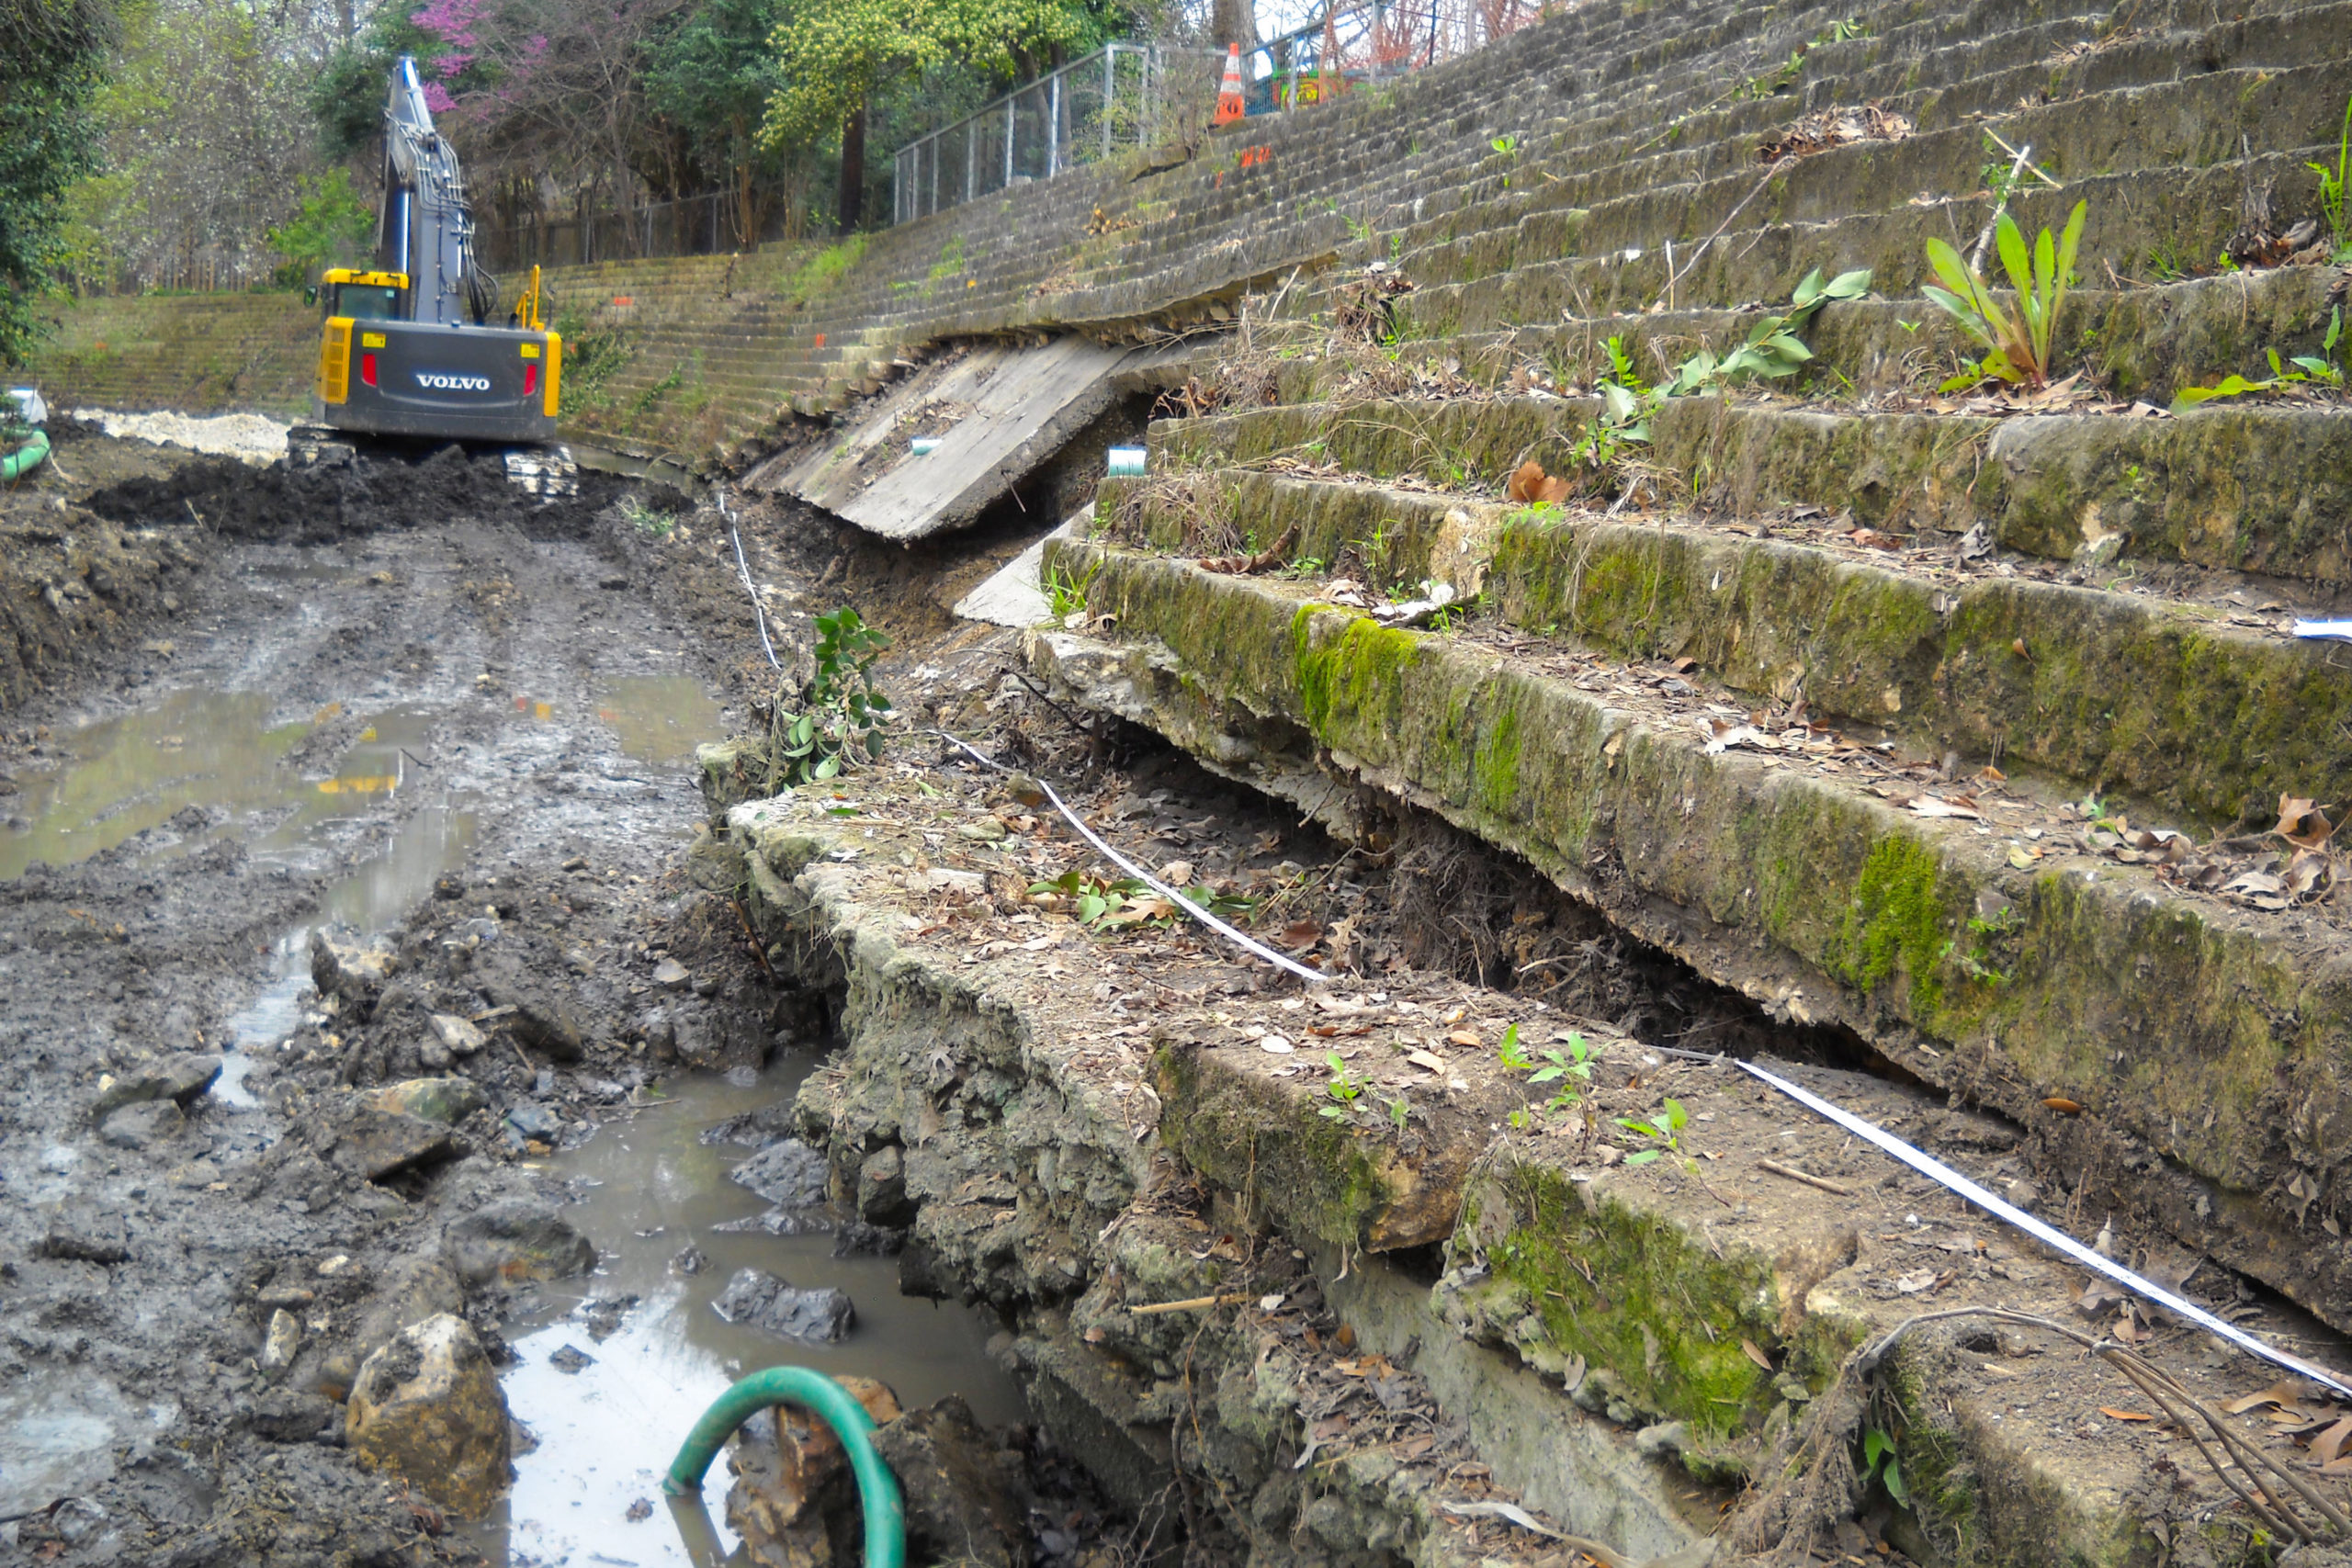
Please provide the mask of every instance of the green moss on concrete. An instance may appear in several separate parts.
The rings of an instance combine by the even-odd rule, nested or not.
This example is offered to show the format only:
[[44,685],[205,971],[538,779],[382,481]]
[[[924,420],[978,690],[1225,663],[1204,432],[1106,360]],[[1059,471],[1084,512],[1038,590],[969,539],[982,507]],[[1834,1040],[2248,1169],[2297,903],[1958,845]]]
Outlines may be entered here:
[[1910,979],[1913,1002],[1924,1012],[1932,1012],[1942,994],[1937,971],[1950,934],[1950,916],[1937,895],[1939,866],[1934,853],[1915,840],[1889,835],[1871,847],[1826,959],[1834,973],[1860,991],[1871,992],[1899,972]]
[[[1305,713],[1317,733],[1330,730],[1335,713],[1341,713],[1353,726],[1372,715],[1392,713],[1404,678],[1420,657],[1421,634],[1382,626],[1366,616],[1351,619],[1338,637],[1317,648],[1311,636],[1298,661],[1297,683]],[[1295,638],[1301,621],[1294,620]]]
[[1774,1346],[1777,1292],[1769,1264],[1743,1252],[1719,1258],[1693,1242],[1680,1224],[1605,1197],[1592,1201],[1559,1170],[1524,1164],[1485,1190],[1487,1201],[1508,1205],[1507,1221],[1469,1216],[1466,1225],[1489,1236],[1484,1251],[1496,1280],[1515,1290],[1525,1313],[1514,1333],[1523,1343],[1537,1323],[1554,1352],[1611,1371],[1626,1400],[1645,1415],[1687,1422],[1700,1442],[1713,1447],[1757,1427],[1773,1401],[1770,1380],[1743,1350],[1741,1341]]
[[1193,1168],[1246,1197],[1261,1213],[1278,1215],[1285,1226],[1344,1247],[1360,1246],[1376,1218],[1396,1196],[1396,1184],[1385,1168],[1385,1147],[1362,1128],[1318,1115],[1311,1103],[1281,1082],[1215,1066],[1193,1045],[1163,1042],[1154,1055],[1155,1085],[1162,1104],[1161,1136]]

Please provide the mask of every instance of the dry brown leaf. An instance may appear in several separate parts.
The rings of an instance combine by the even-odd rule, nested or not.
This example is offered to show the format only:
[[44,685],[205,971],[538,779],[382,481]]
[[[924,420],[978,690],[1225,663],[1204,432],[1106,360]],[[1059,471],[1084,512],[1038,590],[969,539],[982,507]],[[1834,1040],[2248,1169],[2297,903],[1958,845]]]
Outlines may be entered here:
[[2154,1418],[2151,1414],[2126,1410],[2107,1406],[2099,1406],[2100,1413],[2115,1420],[2132,1422],[2151,1421]]
[[1768,1373],[1776,1371],[1770,1357],[1750,1339],[1743,1337],[1740,1342],[1741,1348],[1749,1359]]
[[1957,801],[1948,801],[1928,794],[1911,797],[1905,804],[1908,809],[1919,816],[1929,818],[1949,818],[1967,819],[1981,819],[1981,815],[1973,804]]
[[1513,502],[1525,503],[1532,501],[1546,477],[1543,467],[1532,458],[1523,463],[1510,477],[1506,487],[1506,499]]
[[2300,1391],[2290,1383],[2279,1382],[2263,1390],[2225,1403],[2222,1407],[2226,1414],[2238,1415],[2266,1404],[2294,1406],[2300,1398]]
[[2312,799],[2282,794],[2279,800],[2279,820],[2273,832],[2301,850],[2319,850],[2326,844],[2334,830],[2324,807],[2317,807]]
[[1480,1046],[1481,1041],[1476,1033],[1467,1030],[1456,1030],[1445,1036],[1449,1043],[1460,1047],[1476,1049]]
[[1295,952],[1312,946],[1323,937],[1323,927],[1313,919],[1302,919],[1287,925],[1281,933],[1281,941],[1284,946]]
[[1408,1061],[1430,1072],[1442,1074],[1449,1070],[1447,1064],[1441,1058],[1427,1050],[1414,1049],[1405,1054]]
[[2340,1457],[2347,1441],[2352,1439],[2352,1416],[2336,1421],[2312,1439],[2310,1450],[2312,1459],[2323,1467],[2332,1464]]
[[2064,1097],[2047,1097],[2042,1101],[2045,1107],[2063,1115],[2075,1116],[2081,1114],[2084,1109],[2080,1103]]

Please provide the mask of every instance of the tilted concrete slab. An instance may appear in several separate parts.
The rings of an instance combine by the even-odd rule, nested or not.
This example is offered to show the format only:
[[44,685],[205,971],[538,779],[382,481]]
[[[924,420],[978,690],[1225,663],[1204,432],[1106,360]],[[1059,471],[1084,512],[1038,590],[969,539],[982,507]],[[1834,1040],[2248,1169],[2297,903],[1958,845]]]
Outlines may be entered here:
[[1022,630],[1047,620],[1052,609],[1043,585],[1043,558],[1049,542],[1057,539],[1083,538],[1095,514],[1091,503],[1036,541],[954,605],[952,613],[960,618]]
[[[1109,346],[1072,334],[1035,347],[987,344],[916,377],[880,401],[837,443],[805,457],[768,487],[796,495],[882,537],[909,541],[969,523],[1101,413],[1120,390],[1115,374],[1163,350]],[[920,436],[936,436],[940,446],[921,457],[911,456],[910,442]]]

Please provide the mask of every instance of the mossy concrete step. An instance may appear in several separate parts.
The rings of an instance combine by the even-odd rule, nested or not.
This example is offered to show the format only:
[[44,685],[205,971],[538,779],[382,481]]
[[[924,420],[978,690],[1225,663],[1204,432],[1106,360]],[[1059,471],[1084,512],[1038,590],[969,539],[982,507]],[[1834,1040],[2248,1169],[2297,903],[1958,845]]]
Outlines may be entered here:
[[[1031,1397],[1069,1450],[1132,1506],[1149,1502],[1179,1458],[1236,1526],[1283,1529],[1303,1516],[1340,1561],[1376,1561],[1382,1545],[1437,1568],[1476,1568],[1476,1516],[1448,1516],[1440,1504],[1463,1498],[1447,1466],[1484,1458],[1496,1486],[1649,1556],[1688,1545],[1705,1527],[1679,1496],[1689,1483],[1564,1400],[1507,1354],[1466,1343],[1430,1311],[1429,1293],[1381,1262],[1344,1257],[1310,1228],[1292,1233],[1321,1258],[1320,1281],[1286,1262],[1287,1291],[1324,1294],[1360,1325],[1363,1353],[1386,1353],[1421,1409],[1447,1404],[1478,1448],[1405,1463],[1371,1438],[1326,1434],[1312,1487],[1302,1487],[1294,1461],[1310,1446],[1299,1405],[1343,1353],[1328,1341],[1267,1343],[1265,1307],[1155,1315],[1131,1309],[1223,1293],[1254,1283],[1250,1265],[1154,1181],[1160,1106],[1150,1082],[1154,1027],[1071,998],[1134,989],[1142,975],[1196,979],[1223,955],[1137,952],[1161,943],[1095,942],[1064,919],[1006,926],[982,897],[957,896],[950,931],[915,917],[954,891],[934,872],[976,883],[1012,863],[993,848],[931,846],[921,830],[943,811],[984,818],[996,795],[946,773],[888,770],[861,774],[857,790],[878,837],[831,818],[831,793],[744,800],[741,773],[757,750],[743,742],[701,749],[707,791],[725,810],[724,847],[746,886],[746,905],[786,974],[842,999],[842,1050],[803,1087],[793,1110],[803,1136],[829,1153],[840,1190],[854,1195],[877,1155],[891,1158],[915,1212],[910,1247],[933,1288],[980,1300],[1016,1320]],[[1485,1140],[1484,1119],[1506,1108],[1496,1083],[1483,1079],[1448,1109],[1449,1201],[1419,1222],[1433,1242],[1453,1230],[1462,1181]],[[1154,1010],[1154,1021],[1209,1030],[1209,1009],[1197,997]],[[1384,1171],[1422,1164],[1366,1147]],[[902,848],[932,863],[911,878],[897,859]],[[1169,1442],[1171,1419],[1213,1440]],[[1546,1441],[1530,1444],[1513,1420],[1542,1422]]]
[[1625,685],[1594,694],[1540,660],[1313,604],[1306,590],[1210,574],[1185,562],[1057,540],[1046,566],[1088,581],[1088,610],[1117,627],[1117,657],[1097,669],[1056,637],[1035,639],[1040,664],[1085,699],[1145,723],[1213,764],[1295,798],[1329,797],[1323,771],[1426,808],[1519,857],[1628,931],[1778,1012],[1848,1026],[1919,1079],[2046,1127],[2052,1098],[2086,1108],[2062,1134],[2076,1142],[2090,1191],[2268,1284],[2340,1327],[2352,1322],[2352,1250],[2320,1235],[2301,1191],[2337,1191],[2325,1131],[2352,1107],[2352,942],[2323,918],[2267,914],[2169,890],[2148,868],[2106,862],[2053,868],[1987,824],[1905,810],[1849,776],[1784,757],[1713,750],[1686,711]]
[[[2005,418],[1956,414],[1852,414],[1735,400],[1672,399],[1653,417],[1647,458],[1700,497],[1749,515],[1802,503],[1850,512],[1867,526],[1963,533],[1981,524],[2000,545],[2032,555],[2099,566],[2121,559],[2181,560],[2205,567],[2339,583],[2352,580],[2352,411],[2210,405],[2179,418],[2067,413]],[[1420,476],[1453,491],[1491,493],[1530,457],[1555,474],[1575,471],[1574,444],[1598,412],[1594,400],[1521,397],[1295,405],[1152,423],[1147,438],[1157,460],[1176,470],[1290,460],[1374,477]]]
[[[2270,376],[2267,354],[2319,355],[2330,322],[2336,269],[2300,266],[2122,289],[2101,286],[2070,292],[2055,333],[2053,363],[2060,377],[2076,374],[2118,396],[2165,405],[2187,386],[2213,386],[2233,371],[2254,378]],[[1604,344],[1617,338],[1645,379],[1661,380],[1700,346],[1725,354],[1745,339],[1764,310],[1684,310],[1571,320],[1555,325],[1462,332],[1440,337],[1412,337],[1388,349],[1342,345],[1277,367],[1281,400],[1300,403],[1403,385],[1411,369],[1452,364],[1458,374],[1491,390],[1524,383],[1521,372],[1540,372],[1556,386],[1590,384],[1611,368]],[[1957,362],[1980,352],[1949,316],[1922,297],[1890,299],[1876,296],[1826,306],[1802,333],[1813,356],[1798,375],[1773,384],[1777,389],[1821,394],[1904,390],[1931,394]],[[1422,297],[1405,297],[1408,319]]]
[[[2013,147],[2033,143],[2042,166],[2064,175],[2143,165],[2199,164],[2238,152],[2233,128],[2243,123],[2265,149],[2296,139],[2292,127],[2272,120],[2256,125],[2220,112],[2223,99],[2239,98],[2274,75],[2344,55],[2352,6],[2313,5],[2256,29],[2239,22],[2133,40],[2114,49],[2006,64],[1988,75],[1944,78],[1933,57],[1910,68],[1932,86],[1863,79],[1848,85],[1832,79],[1814,83],[1808,95],[1851,107],[1869,101],[1914,118],[1916,134],[1903,144],[1879,143],[1849,152],[1876,176],[1918,180],[1907,189],[1943,190],[1973,171],[1934,164],[1939,132],[1945,149],[1963,145],[1983,160],[1980,120],[1993,115]],[[1406,264],[1415,276],[1460,282],[1546,254],[1550,227],[1539,225],[1523,254],[1513,239],[1531,216],[1599,205],[1629,193],[1724,177],[1746,188],[1758,179],[1758,148],[1794,120],[1799,105],[1770,98],[1689,115],[1664,130],[1651,107],[1588,127],[1564,145],[1564,172],[1549,173],[1540,153],[1521,168],[1510,159],[1462,194],[1463,206],[1476,209],[1481,228],[1464,234],[1459,215],[1419,223],[1405,232]],[[2020,36],[2019,45],[2043,51],[2056,31]],[[2179,80],[2182,61],[2196,60],[2200,74]],[[1883,169],[1889,158],[1904,161],[1900,171]]]
[[[1636,1042],[1595,1034],[1600,1066],[1582,1101],[1489,1138],[1480,1160],[1444,1193],[1462,1215],[1429,1301],[1456,1334],[1563,1384],[1560,1401],[1619,1424],[1703,1481],[1771,1482],[1809,1408],[1834,1390],[1849,1353],[1921,1314],[1996,1306],[2073,1323],[2081,1276],[2050,1254],[1729,1068],[1666,1062]],[[2128,1568],[2199,1535],[2227,1561],[2254,1521],[2225,1517],[2232,1495],[2179,1437],[2101,1413],[2141,1404],[2127,1384],[2061,1337],[1966,1319],[1905,1335],[1875,1374],[1877,1427],[1896,1437],[1908,1506],[1889,1532],[1921,1562]],[[1399,1134],[1374,1114],[1355,1113],[1335,1129],[1322,1075],[1298,1074],[1223,1031],[1163,1046],[1157,1077],[1165,1138],[1188,1164],[1291,1235],[1382,1198],[1365,1168],[1411,1145],[1441,1145],[1453,1104],[1486,1093],[1493,1058],[1453,1049],[1451,1089],[1385,1065],[1377,1047],[1357,1073],[1373,1100],[1401,1095],[1430,1122]],[[1770,1067],[1996,1185],[2023,1164],[2020,1131],[1863,1076],[1772,1063]],[[2253,1359],[2157,1354],[2210,1402],[2273,1381]],[[1493,995],[1475,999],[1487,1037],[1511,1019],[1529,1050],[1559,1049],[1568,1021]],[[1689,1117],[1673,1156],[1634,1166],[1623,1158],[1656,1143],[1615,1128],[1614,1115],[1657,1121],[1668,1098]],[[2152,1518],[2141,1498],[2149,1470],[2178,1475],[2187,1495]],[[1771,1543],[1744,1534],[1765,1524],[1734,1512],[1727,1530],[1736,1549]],[[1828,1190],[1770,1174],[1758,1161],[1814,1174]],[[2285,1443],[2249,1425],[2246,1433],[2293,1462]],[[1516,1085],[1513,1098],[1543,1102],[1547,1091]],[[2256,1333],[2302,1325],[2276,1314]]]
[[[1593,214],[1575,210],[1544,219],[1559,229],[1557,243],[1534,247],[1541,256],[1458,288],[1434,287],[1408,299],[1402,310],[1407,335],[1442,335],[1464,326],[1547,326],[1564,320],[1643,312],[1668,302],[1669,276],[1676,306],[1722,306],[1785,299],[1805,273],[1870,269],[1882,294],[1908,295],[1931,279],[1925,259],[1925,235],[1958,230],[1970,242],[1985,211],[1975,196],[1927,193],[1922,206],[1858,203],[1844,215],[1806,222],[1780,221],[1763,197],[1740,215],[1738,224],[1693,259],[1694,246],[1713,227],[1690,234],[1683,212],[1664,197],[1634,198],[1653,204],[1634,239],[1611,238],[1592,226]],[[2275,187],[2282,213],[2316,208],[2315,188],[2306,163],[2321,149],[2307,149],[2201,169],[2143,170],[2078,178],[2059,192],[2039,191],[2014,197],[2011,210],[2027,231],[2063,228],[2074,200],[2088,204],[2078,266],[2086,282],[2111,285],[2114,277],[2154,282],[2210,264],[2237,227],[2236,204],[2248,181]],[[1662,244],[1678,243],[1672,275]],[[1617,223],[1620,233],[1633,232],[1635,223]]]
[[[2250,596],[2185,599],[2038,581],[2000,561],[1775,539],[1690,520],[1612,522],[1593,513],[1474,502],[1360,485],[1221,469],[1197,481],[1105,480],[1097,512],[1120,536],[1198,554],[1291,539],[1290,558],[1370,577],[1374,593],[1434,578],[1466,596],[1484,591],[1506,624],[1530,636],[1575,637],[1629,660],[1677,659],[1768,705],[1804,699],[1815,721],[1884,726],[1920,752],[2060,774],[2079,793],[2121,792],[2172,817],[2225,825],[2257,818],[2283,794],[2336,801],[2352,795],[2352,676],[2329,644],[2292,639],[2286,607],[2252,616]],[[1815,536],[1836,541],[1834,526],[1815,524]]]

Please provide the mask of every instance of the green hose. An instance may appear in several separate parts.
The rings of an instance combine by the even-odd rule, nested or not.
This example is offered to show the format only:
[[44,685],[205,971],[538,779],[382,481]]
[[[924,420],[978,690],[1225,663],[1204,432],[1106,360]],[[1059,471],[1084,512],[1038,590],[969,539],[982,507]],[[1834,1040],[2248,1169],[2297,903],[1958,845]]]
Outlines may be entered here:
[[860,1403],[832,1378],[804,1367],[774,1367],[739,1380],[712,1404],[689,1433],[662,1484],[672,1495],[699,1495],[703,1477],[721,1446],[739,1426],[759,1411],[784,1403],[800,1404],[824,1418],[832,1427],[847,1453],[859,1485],[864,1515],[865,1568],[902,1568],[905,1562],[904,1506],[898,1481],[870,1440],[876,1425]]
[[14,480],[29,472],[45,459],[50,450],[50,443],[44,432],[34,428],[26,444],[0,459],[0,480]]

